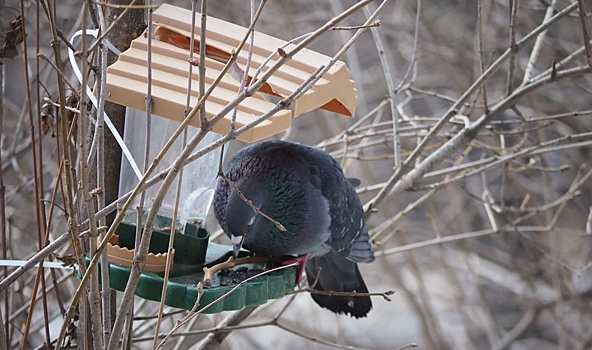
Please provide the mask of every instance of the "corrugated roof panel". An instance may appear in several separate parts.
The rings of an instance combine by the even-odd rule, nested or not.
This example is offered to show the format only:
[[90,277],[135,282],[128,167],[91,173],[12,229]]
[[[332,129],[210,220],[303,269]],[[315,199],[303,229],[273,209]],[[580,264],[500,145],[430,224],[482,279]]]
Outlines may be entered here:
[[[152,74],[153,114],[181,122],[184,115],[188,74],[188,47],[191,24],[191,11],[164,4],[153,13],[154,25],[159,26],[156,33],[162,41],[152,40]],[[320,66],[328,63],[331,58],[305,48],[278,70],[256,94],[245,99],[239,106],[236,121],[236,128],[242,127],[273,108],[274,104],[266,100],[264,94],[286,97],[292,93]],[[141,37],[133,41],[130,49],[121,54],[118,61],[107,69],[107,100],[145,111],[145,96],[147,89],[147,38]],[[354,113],[357,96],[349,71],[343,62],[337,62],[315,85],[294,103],[294,116],[319,108],[350,116]],[[246,33],[246,28],[208,16],[206,72],[206,85],[210,86],[219,74],[235,48]],[[286,47],[286,42],[255,31],[255,46],[249,71],[250,77],[271,56],[273,57],[262,70],[264,72],[279,59],[278,48],[283,47],[288,52],[291,44]],[[231,101],[236,98],[240,85],[239,76],[227,73],[205,103],[208,118],[215,116]],[[290,127],[292,111],[283,110],[238,138],[248,142],[254,142],[280,132]],[[194,68],[192,74],[191,106],[196,105],[198,93],[198,69]],[[232,113],[228,113],[212,130],[223,135],[228,132]],[[237,55],[237,67],[244,71],[248,53],[248,46]],[[195,117],[190,124],[199,127],[199,118]],[[196,27],[195,39],[199,39],[199,27]]]

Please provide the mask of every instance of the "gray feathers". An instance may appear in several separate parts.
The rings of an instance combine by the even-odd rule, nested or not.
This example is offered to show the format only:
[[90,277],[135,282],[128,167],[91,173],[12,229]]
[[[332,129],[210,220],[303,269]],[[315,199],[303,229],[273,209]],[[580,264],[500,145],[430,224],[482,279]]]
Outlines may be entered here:
[[[312,254],[306,266],[307,275],[310,283],[315,280],[318,266],[323,268],[315,289],[329,291],[368,292],[355,263],[374,261],[374,256],[369,240],[363,209],[355,190],[343,173],[338,163],[326,152],[309,146],[283,141],[266,141],[247,147],[236,153],[225,168],[225,174],[247,198],[251,199],[263,213],[278,221],[286,228],[285,232],[280,231],[272,222],[257,214],[240,199],[229,184],[223,179],[219,180],[214,199],[215,216],[228,236],[244,236],[243,247],[259,254],[275,256]],[[320,305],[338,313],[346,313],[356,317],[364,317],[371,307],[370,297],[330,297],[313,294],[313,299]]]

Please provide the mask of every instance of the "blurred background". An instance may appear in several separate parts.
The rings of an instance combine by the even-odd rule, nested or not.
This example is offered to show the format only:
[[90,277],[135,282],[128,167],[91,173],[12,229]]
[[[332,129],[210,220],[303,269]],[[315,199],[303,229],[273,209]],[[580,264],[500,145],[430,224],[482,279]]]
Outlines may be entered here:
[[[381,24],[366,31],[341,58],[348,65],[358,93],[357,111],[352,119],[317,110],[295,118],[291,129],[274,137],[320,146],[340,161],[347,176],[361,179],[358,191],[363,204],[373,204],[367,220],[377,258],[374,263],[359,266],[371,293],[395,292],[388,301],[379,296],[373,298],[374,307],[367,318],[357,320],[321,309],[303,292],[258,306],[237,328],[227,328],[220,349],[353,349],[396,349],[415,345],[421,349],[588,349],[592,347],[592,87],[584,31],[592,5],[585,1],[533,1],[391,0],[378,15]],[[44,111],[36,96],[58,100],[56,72],[39,53],[53,61],[51,33],[46,14],[32,1],[23,1],[27,39],[13,59],[3,58],[2,121],[1,125],[3,198],[3,259],[27,260],[39,250],[38,243],[39,219],[34,210],[38,200],[49,211],[59,168],[58,145],[51,126],[46,134],[37,132],[52,123],[36,117]],[[0,297],[7,348],[40,349],[55,340],[62,324],[62,315],[80,281],[69,270],[45,269],[46,285],[34,295],[39,300],[30,314],[36,269],[31,269],[5,289]],[[358,2],[337,0],[268,0],[255,29],[287,41],[311,32]],[[150,348],[159,304],[136,298],[133,327],[129,336],[131,349]],[[228,318],[232,312],[200,316],[168,341],[165,348],[191,348]],[[250,2],[238,0],[208,1],[208,15],[247,27],[250,22]],[[81,27],[82,1],[62,0],[55,3],[57,28],[68,38]],[[332,57],[354,34],[353,30],[328,30],[308,48]],[[55,212],[49,226],[50,242],[68,229],[63,187],[58,186]],[[490,113],[495,115],[454,149],[446,150],[444,145],[467,126]],[[377,199],[401,163],[406,174],[420,169],[420,176],[409,176],[407,186],[399,179],[392,195]],[[427,134],[459,100],[450,118],[411,162],[405,162]],[[374,1],[338,25],[359,27],[383,1]],[[4,0],[2,24],[7,25],[20,13],[21,2]],[[183,315],[167,307],[160,332],[168,332]],[[211,214],[205,226],[220,243],[228,242]],[[65,78],[79,87],[66,58],[66,46],[61,47]],[[460,102],[461,96],[494,64],[481,85]],[[228,145],[227,156],[246,145],[235,140]],[[55,251],[60,257],[73,253],[70,243]],[[71,147],[78,167],[80,136]],[[190,1],[170,1],[166,2],[189,9]],[[69,345],[83,349],[83,342],[71,337]],[[40,169],[33,169],[33,150],[39,158]],[[440,155],[431,165],[425,162],[428,155]],[[549,29],[531,34],[544,22]],[[15,269],[4,267],[3,278]],[[560,18],[548,20],[567,8]],[[28,313],[33,320],[26,326]]]

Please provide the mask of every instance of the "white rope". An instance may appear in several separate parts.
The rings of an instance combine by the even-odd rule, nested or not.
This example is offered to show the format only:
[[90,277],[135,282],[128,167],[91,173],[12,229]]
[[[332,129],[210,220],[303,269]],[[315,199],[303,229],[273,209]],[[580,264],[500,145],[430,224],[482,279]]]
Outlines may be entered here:
[[[121,148],[125,156],[139,180],[142,178],[142,173],[136,163],[131,153],[106,113],[104,113],[104,119],[105,123]],[[70,63],[79,82],[82,83],[82,75],[75,59],[74,52],[68,47],[68,52]],[[89,98],[94,106],[97,107],[97,100],[89,86],[85,86]],[[105,40],[106,46],[114,53],[119,56],[122,53],[114,47],[109,41]],[[86,34],[97,38],[98,34],[98,30],[94,29],[87,29]],[[82,35],[84,31],[79,30],[71,37],[70,41],[73,42],[77,37]]]
[[[68,266],[64,266],[62,263],[58,262],[44,262],[43,265],[44,268],[64,269],[71,270],[76,270],[77,266],[76,265]],[[0,258],[0,266],[14,266],[18,267],[22,266],[29,261],[23,260],[1,260]],[[38,264],[34,266],[36,267],[40,264]]]

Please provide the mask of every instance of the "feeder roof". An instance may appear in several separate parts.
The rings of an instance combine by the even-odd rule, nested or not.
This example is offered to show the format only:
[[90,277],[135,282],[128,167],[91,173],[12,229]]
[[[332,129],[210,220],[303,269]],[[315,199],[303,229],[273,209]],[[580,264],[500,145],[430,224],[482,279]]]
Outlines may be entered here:
[[[191,11],[163,3],[153,14],[156,39],[152,41],[152,113],[179,122],[183,120],[186,100],[189,48],[191,25]],[[304,48],[284,65],[252,96],[247,98],[239,105],[236,117],[236,128],[242,127],[273,108],[274,104],[266,99],[265,94],[283,98],[294,92],[319,66],[328,64],[332,58]],[[107,69],[107,100],[140,110],[145,110],[145,97],[147,90],[147,39],[143,36],[132,41],[130,48],[121,54],[117,62]],[[357,95],[349,71],[343,62],[339,61],[304,94],[294,102],[294,117],[319,108],[350,117],[354,114]],[[247,32],[246,28],[208,16],[207,28],[206,71],[206,90],[217,77],[235,49]],[[249,48],[248,42],[238,54],[237,63],[222,79],[205,103],[207,118],[213,118],[231,101],[236,97],[240,86],[240,78],[245,70]],[[281,58],[278,49],[290,50],[293,45],[263,33],[255,32],[254,45],[249,72],[250,76],[271,57],[262,70],[264,72]],[[254,142],[278,133],[289,128],[291,124],[292,111],[281,110],[272,117],[239,136],[242,141]],[[190,105],[195,106],[198,100],[198,68],[192,70],[191,98]],[[232,111],[213,127],[214,132],[225,135],[230,129]],[[195,50],[199,49],[200,24],[195,27]],[[199,118],[194,117],[189,124],[199,128]]]

